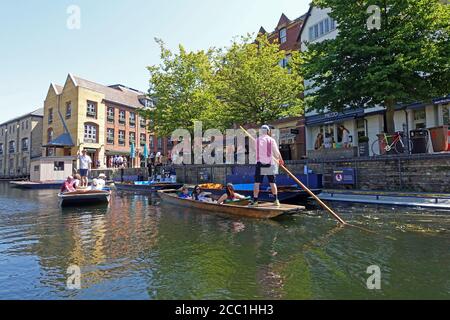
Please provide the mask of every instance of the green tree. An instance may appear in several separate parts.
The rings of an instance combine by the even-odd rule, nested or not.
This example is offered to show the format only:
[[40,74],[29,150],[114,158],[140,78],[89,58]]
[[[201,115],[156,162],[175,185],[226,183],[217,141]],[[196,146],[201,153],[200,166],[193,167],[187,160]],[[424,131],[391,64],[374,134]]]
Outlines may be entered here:
[[303,88],[303,80],[299,73],[300,56],[298,52],[292,52],[287,69],[280,66],[280,61],[286,58],[287,52],[280,50],[279,43],[270,43],[266,36],[262,35],[255,41],[248,37],[242,37],[240,41],[233,41],[230,47],[225,49],[218,53],[215,89],[217,95],[223,103],[221,110],[215,115],[220,117],[226,126],[230,126],[234,123],[251,123],[260,124],[288,116],[300,116],[303,112],[303,106],[301,95]]
[[212,109],[217,109],[219,102],[211,89],[211,84],[214,79],[213,65],[212,61],[214,58],[214,50],[191,52],[186,51],[183,46],[179,45],[179,53],[173,53],[166,48],[162,40],[156,39],[161,48],[161,65],[147,67],[150,73],[150,83],[149,96],[155,101],[155,107],[148,109],[141,110],[142,115],[148,119],[152,120],[152,130],[160,136],[170,136],[175,129],[188,129],[193,133],[194,121],[203,121],[205,128],[214,126],[209,116]]
[[[309,45],[304,58],[306,63],[301,67],[305,78],[311,80],[318,89],[307,96],[308,109],[342,111],[344,107],[372,107],[378,105],[386,106],[387,132],[394,132],[394,122],[393,117],[396,104],[422,101],[426,102],[436,97],[447,95],[450,91],[450,44],[449,40],[450,28],[450,7],[439,0],[313,0],[314,5],[323,8],[331,8],[332,12],[330,16],[336,20],[339,32],[336,39]],[[381,19],[379,28],[370,28],[373,17],[377,15],[377,10],[373,11],[368,10],[370,5],[376,5]]]

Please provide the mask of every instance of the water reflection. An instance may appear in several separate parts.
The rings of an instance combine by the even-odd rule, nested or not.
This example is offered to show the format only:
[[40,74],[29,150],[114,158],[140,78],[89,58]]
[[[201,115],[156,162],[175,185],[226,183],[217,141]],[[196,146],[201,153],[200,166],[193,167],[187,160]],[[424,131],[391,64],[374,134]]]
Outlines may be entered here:
[[[109,206],[59,209],[55,191],[24,191],[12,189],[5,183],[0,183],[0,297],[6,299],[18,298],[29,299],[251,299],[410,298],[450,298],[450,284],[448,276],[450,272],[449,236],[450,216],[447,212],[434,212],[386,207],[335,205],[336,210],[351,222],[374,230],[377,234],[367,233],[358,229],[337,227],[334,221],[316,209],[309,211],[312,216],[299,215],[272,221],[259,221],[226,217],[160,204],[157,197],[136,193],[114,193]],[[370,291],[366,289],[367,267],[378,264],[382,271],[382,291]],[[66,288],[67,267],[78,264],[82,271],[82,290],[71,291]]]

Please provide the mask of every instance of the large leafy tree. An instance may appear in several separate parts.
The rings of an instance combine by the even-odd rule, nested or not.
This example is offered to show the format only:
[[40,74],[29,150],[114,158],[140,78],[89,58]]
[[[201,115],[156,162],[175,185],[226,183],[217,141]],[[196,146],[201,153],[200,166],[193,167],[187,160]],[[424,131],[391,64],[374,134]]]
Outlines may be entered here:
[[178,53],[174,53],[166,48],[162,40],[156,39],[161,48],[161,61],[160,65],[147,67],[150,72],[150,84],[149,95],[156,104],[153,108],[142,110],[143,116],[152,120],[152,128],[158,135],[165,136],[170,136],[175,129],[187,129],[193,132],[194,125],[194,121],[203,121],[205,127],[213,127],[210,117],[211,111],[218,108],[219,101],[211,89],[211,84],[214,78],[213,66],[212,59],[214,59],[214,50],[191,52],[186,51],[184,47],[180,45]]
[[[315,6],[332,9],[331,17],[337,21],[339,33],[336,39],[309,45],[305,57],[305,63],[302,68],[305,78],[310,79],[316,90],[308,95],[307,102],[309,108],[321,111],[325,109],[339,111],[346,107],[372,107],[378,104],[386,107],[387,132],[394,132],[393,116],[396,104],[420,101],[429,101],[433,98],[447,95],[450,91],[450,7],[440,0],[313,0]],[[378,14],[379,8],[380,26],[373,28],[372,18]],[[378,6],[372,11],[367,9],[372,5]]]
[[251,123],[260,124],[288,116],[299,116],[303,114],[303,103],[301,97],[303,89],[303,80],[299,73],[300,56],[298,52],[291,52],[287,67],[280,66],[280,61],[287,57],[287,52],[280,50],[279,43],[271,43],[265,35],[260,35],[255,42],[251,37],[243,37],[239,40],[233,41],[230,47],[223,50],[218,54],[215,90],[217,95],[223,103],[219,114],[223,123],[229,126],[235,123]]

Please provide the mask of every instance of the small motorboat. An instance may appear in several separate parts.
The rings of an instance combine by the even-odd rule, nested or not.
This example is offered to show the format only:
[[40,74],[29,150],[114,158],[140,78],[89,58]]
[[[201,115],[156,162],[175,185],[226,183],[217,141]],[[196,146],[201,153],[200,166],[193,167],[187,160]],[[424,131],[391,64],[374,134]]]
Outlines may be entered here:
[[177,189],[181,188],[184,185],[180,183],[168,182],[143,181],[142,182],[138,182],[128,183],[115,183],[116,189],[120,191],[139,191],[156,192],[160,190]]
[[78,190],[74,192],[59,193],[58,196],[60,202],[60,206],[64,207],[67,206],[77,206],[99,204],[105,204],[109,203],[111,195],[111,190],[107,189],[102,190]]
[[279,207],[270,202],[260,203],[256,206],[249,206],[247,201],[239,201],[235,203],[219,204],[215,202],[203,202],[180,198],[175,190],[162,190],[157,192],[163,202],[171,205],[199,210],[209,214],[218,213],[233,216],[261,219],[269,219],[285,215],[296,214],[306,209],[302,206],[289,205],[283,204]]

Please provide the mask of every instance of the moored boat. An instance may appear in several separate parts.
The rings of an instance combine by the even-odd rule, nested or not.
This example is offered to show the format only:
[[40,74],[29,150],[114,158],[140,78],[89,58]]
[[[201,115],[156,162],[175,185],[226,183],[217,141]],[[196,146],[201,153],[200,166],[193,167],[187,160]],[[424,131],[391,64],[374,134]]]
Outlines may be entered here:
[[234,204],[222,204],[222,205],[212,202],[203,202],[180,198],[174,190],[163,190],[158,192],[164,204],[165,203],[172,205],[194,209],[202,211],[206,213],[211,213],[226,214],[232,216],[253,218],[262,219],[269,219],[284,215],[288,215],[298,213],[306,209],[302,206],[289,205],[282,204],[279,208],[272,203],[264,202],[266,203],[261,203],[257,206],[249,206],[241,202]]
[[136,183],[115,183],[115,186],[117,190],[122,191],[139,191],[156,192],[160,190],[177,189],[181,188],[184,185],[180,183],[164,182],[138,182],[140,183],[134,182]]
[[79,191],[63,193],[59,193],[58,196],[61,206],[72,206],[91,205],[96,204],[109,203],[111,194],[111,190],[79,190]]

